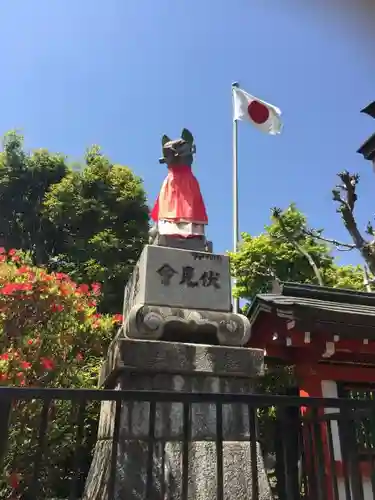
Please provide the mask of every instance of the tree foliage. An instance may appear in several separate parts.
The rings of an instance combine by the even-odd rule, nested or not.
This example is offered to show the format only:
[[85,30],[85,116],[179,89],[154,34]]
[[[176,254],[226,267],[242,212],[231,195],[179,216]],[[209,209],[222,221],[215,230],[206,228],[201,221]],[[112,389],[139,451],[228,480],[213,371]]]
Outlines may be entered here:
[[37,263],[47,263],[49,253],[53,248],[56,231],[42,215],[45,194],[51,186],[61,181],[67,173],[68,169],[64,156],[52,154],[45,150],[38,150],[29,155],[23,151],[23,138],[14,132],[10,132],[4,136],[3,145],[3,151],[0,155],[0,243],[8,248],[21,248],[32,253]]
[[[237,254],[231,254],[233,273],[236,279],[236,287],[235,292],[237,296],[250,300],[258,293],[269,290],[271,282],[276,279],[283,281],[320,284],[316,271],[311,264],[311,259],[319,270],[323,283],[327,286],[340,287],[363,290],[363,271],[360,266],[338,266],[332,254],[332,246],[316,238],[308,227],[306,217],[292,204],[283,212],[273,209],[271,219],[271,224],[265,227],[265,231],[257,236],[252,236],[246,233],[242,234],[242,242]],[[314,232],[321,235],[321,231]]]
[[43,216],[59,230],[59,253],[56,252],[56,263],[58,268],[68,272],[77,280],[104,282],[105,296],[103,306],[106,311],[117,312],[121,306],[124,285],[128,278],[146,240],[148,228],[148,210],[142,183],[128,168],[111,164],[100,152],[99,147],[92,147],[86,154],[86,168],[81,172],[70,172],[63,180],[52,187],[45,197]]
[[77,282],[103,282],[103,299],[100,306],[102,310],[114,312],[120,310],[122,303],[123,288],[147,237],[148,223],[148,210],[141,180],[129,168],[111,164],[96,145],[87,151],[84,164],[79,168],[70,169],[66,157],[43,150],[26,153],[23,147],[23,137],[12,131],[4,137],[4,151],[0,155],[0,244],[7,248],[19,248],[30,252],[36,264],[46,266],[51,270],[69,273]]

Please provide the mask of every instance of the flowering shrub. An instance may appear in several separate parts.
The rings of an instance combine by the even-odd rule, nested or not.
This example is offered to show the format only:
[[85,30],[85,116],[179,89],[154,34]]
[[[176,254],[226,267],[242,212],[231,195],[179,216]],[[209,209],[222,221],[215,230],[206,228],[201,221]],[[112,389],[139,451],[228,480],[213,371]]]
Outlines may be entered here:
[[[110,316],[97,314],[96,306],[100,293],[100,283],[76,285],[66,274],[58,273],[49,274],[44,269],[32,267],[27,255],[19,251],[0,248],[0,385],[27,387],[94,387],[97,382],[98,371],[115,328],[122,320],[121,315]],[[39,425],[42,404],[37,401],[25,402],[19,401],[14,404],[11,420],[9,450],[6,458],[5,473],[0,491],[0,498],[27,498],[23,496],[28,489],[32,475],[30,456],[36,451],[37,439],[35,432]],[[64,490],[69,474],[68,469],[74,453],[74,411],[70,402],[53,402],[49,409],[48,447],[46,447],[47,461],[44,468],[45,484],[43,495],[57,496],[61,494],[68,496]],[[89,464],[90,449],[96,438],[97,406],[91,405],[87,414],[85,425],[86,432],[81,451]]]

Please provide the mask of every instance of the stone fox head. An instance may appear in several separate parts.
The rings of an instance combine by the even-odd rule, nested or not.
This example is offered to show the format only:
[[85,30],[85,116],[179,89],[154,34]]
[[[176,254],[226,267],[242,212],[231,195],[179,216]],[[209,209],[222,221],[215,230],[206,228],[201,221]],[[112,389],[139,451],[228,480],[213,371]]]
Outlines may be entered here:
[[162,140],[162,151],[163,157],[159,159],[159,163],[169,165],[173,164],[176,165],[187,165],[191,166],[193,162],[193,156],[196,151],[193,135],[187,129],[183,129],[180,139],[172,140],[166,135],[163,135]]

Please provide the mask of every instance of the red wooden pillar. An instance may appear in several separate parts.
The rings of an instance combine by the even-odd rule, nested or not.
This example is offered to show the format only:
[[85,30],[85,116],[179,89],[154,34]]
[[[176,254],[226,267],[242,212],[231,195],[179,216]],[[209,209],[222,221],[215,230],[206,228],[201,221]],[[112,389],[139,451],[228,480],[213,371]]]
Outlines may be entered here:
[[[319,373],[319,367],[315,365],[297,365],[295,368],[295,373],[298,383],[301,397],[311,397],[322,398],[322,379]],[[308,425],[303,425],[302,436],[304,450],[309,452],[305,459],[306,472],[308,483],[315,474],[316,477],[316,467],[313,460],[318,460],[319,455],[317,451],[317,443],[314,442],[313,428],[314,422]],[[333,500],[333,479],[330,467],[330,457],[326,424],[323,420],[320,426],[320,434],[323,451],[323,459],[324,463],[319,465],[324,468],[324,488],[326,492],[325,498],[328,500]],[[301,413],[307,417],[312,413],[311,408],[305,407],[301,409]],[[319,408],[316,414],[319,418],[324,416],[324,408]]]

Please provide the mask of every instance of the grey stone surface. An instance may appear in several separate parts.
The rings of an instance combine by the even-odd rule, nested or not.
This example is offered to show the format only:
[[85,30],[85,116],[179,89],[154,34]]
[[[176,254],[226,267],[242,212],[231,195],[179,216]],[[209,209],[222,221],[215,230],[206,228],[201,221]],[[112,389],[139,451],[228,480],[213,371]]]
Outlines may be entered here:
[[207,244],[205,236],[200,237],[188,238],[164,235],[158,233],[153,242],[154,245],[160,246],[171,247],[175,248],[188,250],[199,251],[203,252],[207,251]]
[[245,345],[250,338],[251,328],[249,320],[243,315],[227,312],[173,308],[158,306],[151,306],[143,305],[134,305],[128,313],[125,321],[124,330],[126,337],[139,339],[160,340],[185,341],[237,346]]
[[[241,384],[250,379],[263,374],[264,364],[264,352],[260,349],[254,349],[173,342],[136,340],[116,338],[109,347],[107,357],[101,371],[100,386],[112,387],[112,381],[110,381],[114,374],[125,371],[130,372],[150,373],[154,376],[166,374],[195,375],[205,374],[223,378],[223,380],[230,379],[232,384],[241,379]],[[193,391],[194,386],[184,384],[180,390]],[[136,381],[132,381],[135,389],[142,389],[136,385]],[[221,391],[223,386],[218,386],[217,392]],[[123,380],[129,380],[129,375]]]
[[[189,500],[217,500],[217,464],[216,405],[211,403],[192,403],[189,415],[191,429],[188,446],[184,446],[183,407],[181,403],[156,403],[154,427],[154,444],[150,447],[149,437],[150,404],[146,402],[128,402],[122,402],[120,416],[120,433],[116,461],[115,499],[146,499],[147,469],[148,460],[152,450],[152,487],[146,500],[176,500],[182,498],[184,448],[188,457],[187,478]],[[247,393],[250,399],[253,390],[255,377],[262,372],[263,359],[260,351],[225,347],[181,344],[181,345],[158,342],[119,340],[113,343],[111,358],[112,369],[116,375],[112,378],[111,387],[118,390],[156,390],[195,393]],[[223,437],[223,499],[260,500],[272,498],[259,445],[256,450],[259,493],[257,498],[252,497],[252,467],[247,405],[239,404],[227,404],[222,407]],[[115,403],[103,401],[95,454],[86,485],[84,500],[113,500],[108,498],[108,486],[114,424]],[[251,368],[246,367],[247,360]]]
[[150,245],[146,245],[138,262],[131,279],[126,288],[124,300],[124,316],[126,320],[126,314],[134,304],[144,304],[180,308],[229,312],[231,308],[231,289],[229,260],[227,256],[202,252]]
[[[166,500],[178,500],[182,499],[183,481],[183,470],[182,466],[183,446],[182,442],[165,442],[159,441],[154,445],[153,462],[153,481],[149,497],[146,492],[148,443],[139,441],[122,441],[119,447],[117,461],[117,474],[114,499],[108,499],[108,491],[105,486],[105,481],[98,481],[109,476],[108,461],[102,460],[100,468],[92,479],[99,479],[95,481],[90,481],[83,497],[84,500]],[[263,466],[261,451],[257,444],[257,462],[259,495],[253,498],[252,491],[251,456],[251,445],[247,442],[223,442],[223,474],[222,478],[217,478],[217,447],[215,442],[195,442],[190,443],[188,450],[188,467],[187,471],[188,483],[187,500],[217,500],[218,480],[222,479],[223,491],[223,500],[269,500],[273,498]],[[102,457],[111,452],[107,441],[100,441],[99,447]],[[91,476],[95,473],[90,471]]]

